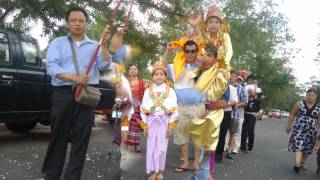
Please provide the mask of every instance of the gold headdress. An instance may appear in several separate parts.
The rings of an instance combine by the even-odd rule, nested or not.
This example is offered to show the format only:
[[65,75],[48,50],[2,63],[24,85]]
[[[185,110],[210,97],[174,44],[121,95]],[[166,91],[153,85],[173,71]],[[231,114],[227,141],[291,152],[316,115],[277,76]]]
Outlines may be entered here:
[[207,22],[209,18],[214,17],[218,18],[220,21],[221,23],[222,21],[221,12],[219,6],[218,8],[215,4],[211,4],[208,9],[206,19]]
[[167,73],[167,72],[166,68],[162,62],[163,61],[156,61],[153,66],[152,70],[152,74],[151,72],[152,76],[156,70],[163,70],[166,75]]
[[116,74],[114,78],[113,79],[113,83],[115,87],[118,87],[122,85],[121,75],[123,72],[124,65],[122,65],[116,64]]

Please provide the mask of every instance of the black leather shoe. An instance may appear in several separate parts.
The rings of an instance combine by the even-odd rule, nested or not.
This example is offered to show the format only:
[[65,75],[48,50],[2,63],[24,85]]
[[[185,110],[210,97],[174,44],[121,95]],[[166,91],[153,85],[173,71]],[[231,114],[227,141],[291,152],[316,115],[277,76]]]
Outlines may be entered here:
[[296,166],[293,167],[293,168],[296,173],[299,173],[300,169],[300,167]]
[[218,163],[222,163],[223,156],[221,155],[223,154],[218,154],[217,152],[215,159],[216,162]]

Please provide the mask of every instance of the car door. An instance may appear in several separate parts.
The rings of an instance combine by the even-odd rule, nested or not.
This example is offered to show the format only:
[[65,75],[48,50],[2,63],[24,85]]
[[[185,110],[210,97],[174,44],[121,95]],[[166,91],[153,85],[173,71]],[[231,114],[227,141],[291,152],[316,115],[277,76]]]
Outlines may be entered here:
[[18,70],[17,99],[17,106],[18,110],[28,113],[40,112],[42,108],[43,104],[45,89],[45,69],[43,66],[40,56],[40,52],[39,47],[37,43],[34,39],[22,36],[20,43],[21,59]]
[[10,39],[11,35],[5,32],[0,30],[0,112],[1,114],[6,113],[12,112],[16,110],[16,86],[17,70],[16,65],[13,60],[15,56],[15,52],[14,39]]

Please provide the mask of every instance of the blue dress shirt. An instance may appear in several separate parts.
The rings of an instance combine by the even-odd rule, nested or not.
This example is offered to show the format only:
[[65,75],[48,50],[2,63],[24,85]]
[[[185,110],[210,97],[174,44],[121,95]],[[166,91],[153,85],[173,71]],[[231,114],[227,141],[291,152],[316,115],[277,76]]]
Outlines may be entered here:
[[[52,78],[51,82],[53,86],[74,85],[74,82],[62,80],[56,77],[60,74],[65,73],[77,74],[75,68],[73,61],[72,52],[71,48],[69,43],[68,36],[61,36],[63,37],[58,37],[53,40],[50,44],[47,51],[46,60],[47,72]],[[83,40],[78,44],[80,44],[78,47],[74,41],[73,45],[75,49],[79,68],[80,74],[85,74],[86,71],[89,65],[90,60],[98,44],[97,42],[92,40],[85,36]],[[103,71],[109,67],[111,63],[111,56],[109,61],[104,61],[101,56],[101,50],[100,50],[89,74],[89,79],[88,84],[95,85],[99,84],[100,75],[99,71]]]

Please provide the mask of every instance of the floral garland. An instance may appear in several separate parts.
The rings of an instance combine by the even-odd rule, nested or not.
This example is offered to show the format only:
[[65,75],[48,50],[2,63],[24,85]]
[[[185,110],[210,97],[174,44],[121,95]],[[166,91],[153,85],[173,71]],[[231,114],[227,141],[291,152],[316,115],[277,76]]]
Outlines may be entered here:
[[151,84],[149,87],[149,95],[152,100],[153,100],[154,104],[150,109],[151,111],[155,111],[156,107],[160,107],[162,110],[166,112],[167,110],[165,106],[163,104],[165,99],[168,97],[169,93],[169,86],[167,83],[166,88],[166,89],[164,93],[160,96],[159,97],[155,95],[154,91],[153,93],[153,88]]

